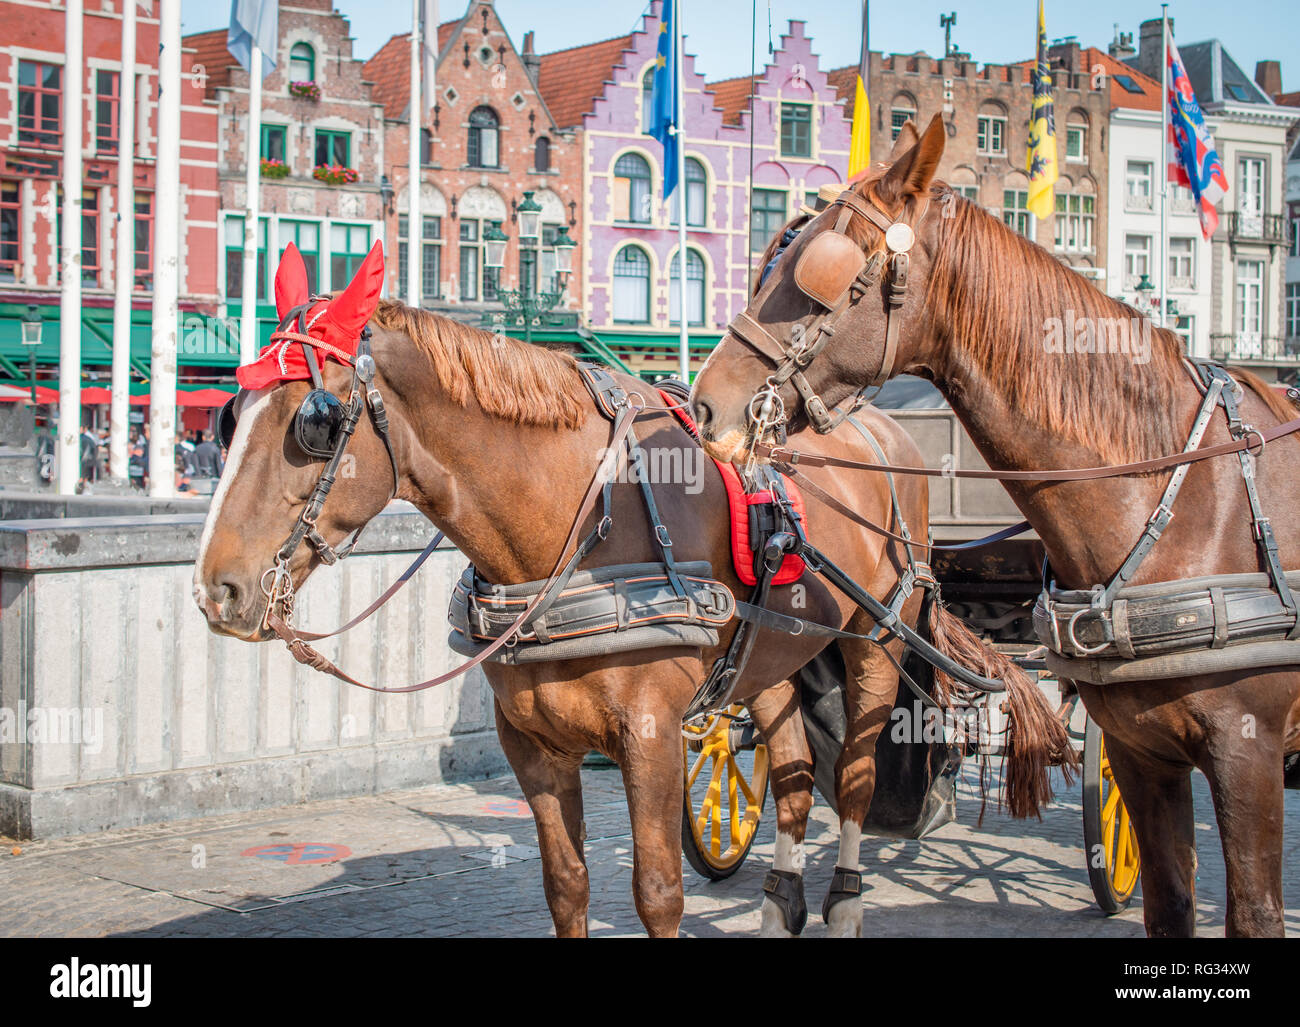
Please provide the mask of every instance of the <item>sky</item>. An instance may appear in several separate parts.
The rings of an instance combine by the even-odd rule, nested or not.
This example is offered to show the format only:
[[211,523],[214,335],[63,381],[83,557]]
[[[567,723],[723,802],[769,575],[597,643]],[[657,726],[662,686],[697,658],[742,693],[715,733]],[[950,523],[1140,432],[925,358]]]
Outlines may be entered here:
[[[881,0],[871,7],[871,44],[873,51],[908,53],[922,49],[935,56],[944,49],[940,13],[956,12],[953,42],[980,62],[1006,63],[1032,57],[1036,31],[1037,0],[926,3],[915,0]],[[1281,60],[1284,90],[1300,90],[1300,8],[1291,0],[1176,0],[1169,5],[1177,39],[1188,44],[1217,36],[1247,74],[1253,77],[1256,60]],[[625,34],[639,26],[647,0],[497,0],[496,6],[516,46],[521,46],[524,31],[536,30],[538,51],[545,52]],[[711,81],[749,73],[750,31],[754,0],[682,0],[688,52],[697,55],[697,66]],[[768,11],[775,45],[791,17],[804,20],[825,68],[857,63],[860,0],[757,0],[757,48],[760,69],[768,47]],[[1076,36],[1083,45],[1106,46],[1114,37],[1115,25],[1137,38],[1140,21],[1160,16],[1160,5],[1149,0],[1046,0],[1048,39]],[[393,34],[409,29],[411,0],[335,0],[335,7],[350,19],[357,57],[368,58]],[[212,0],[183,0],[183,32],[206,31],[229,23],[228,6]],[[467,0],[440,0],[440,20],[447,21],[464,11]]]

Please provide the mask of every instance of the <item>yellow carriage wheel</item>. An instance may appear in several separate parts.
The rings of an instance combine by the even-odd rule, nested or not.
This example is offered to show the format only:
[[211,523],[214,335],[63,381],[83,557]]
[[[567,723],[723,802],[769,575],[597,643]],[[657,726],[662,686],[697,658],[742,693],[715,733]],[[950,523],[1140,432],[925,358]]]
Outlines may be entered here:
[[1110,916],[1127,909],[1138,885],[1140,874],[1140,858],[1136,833],[1112,772],[1101,729],[1090,717],[1085,731],[1083,778],[1083,799],[1085,851],[1090,882],[1099,907]]
[[682,729],[685,776],[682,835],[684,853],[692,867],[704,877],[718,881],[731,876],[742,865],[756,837],[769,784],[769,757],[767,747],[755,736],[743,704],[735,704],[701,725]]

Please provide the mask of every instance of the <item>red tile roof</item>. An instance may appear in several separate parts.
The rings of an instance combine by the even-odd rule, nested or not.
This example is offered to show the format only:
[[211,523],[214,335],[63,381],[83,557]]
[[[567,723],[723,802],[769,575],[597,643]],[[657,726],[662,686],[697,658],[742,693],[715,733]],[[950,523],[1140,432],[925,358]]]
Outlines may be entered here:
[[1277,94],[1274,98],[1275,103],[1281,106],[1294,107],[1300,107],[1300,90],[1294,92]]
[[239,66],[227,48],[228,30],[224,28],[183,37],[183,48],[194,50],[193,64],[202,64],[206,70],[206,79],[205,96],[214,97],[216,87],[227,85],[230,80],[230,68]]
[[713,93],[715,100],[714,106],[723,112],[723,124],[739,125],[744,112],[748,110],[751,91],[751,80],[749,76],[740,77],[708,84],[706,88]]
[[541,55],[538,82],[538,89],[557,126],[563,128],[580,126],[583,116],[592,111],[595,99],[602,93],[604,83],[610,80],[614,68],[621,62],[623,53],[632,47],[632,34],[626,35]]
[[[1110,56],[1106,51],[1093,47],[1080,49],[1080,63],[1086,71],[1079,74],[1091,75],[1093,69],[1100,65],[1106,75],[1109,88],[1109,106],[1112,110],[1118,108],[1157,111],[1161,110],[1161,83],[1119,60]],[[1126,76],[1140,90],[1135,94],[1115,79],[1119,75]],[[1023,68],[1028,72],[1034,62],[1029,60],[1015,63],[1015,67]]]
[[835,89],[837,99],[844,103],[844,117],[851,121],[853,116],[853,110],[856,94],[856,84],[859,67],[855,64],[847,67],[829,70],[827,74],[828,84]]
[[[375,55],[365,62],[363,69],[363,79],[374,84],[372,99],[384,105],[386,118],[405,119],[410,97],[410,63],[411,45],[409,32],[392,36]],[[438,30],[438,51],[440,55],[444,53],[451,38],[463,18],[440,24]]]

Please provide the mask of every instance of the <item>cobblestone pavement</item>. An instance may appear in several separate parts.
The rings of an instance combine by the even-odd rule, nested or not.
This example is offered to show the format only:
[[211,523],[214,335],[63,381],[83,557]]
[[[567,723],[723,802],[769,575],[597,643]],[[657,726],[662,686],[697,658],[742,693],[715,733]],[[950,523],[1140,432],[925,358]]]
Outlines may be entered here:
[[[73,838],[21,843],[19,856],[7,840],[0,851],[0,936],[542,936],[550,934],[533,822],[512,778],[500,779],[196,820]],[[1084,866],[1079,785],[1064,790],[1042,822],[1017,823],[992,810],[977,829],[979,806],[968,773],[958,800],[958,820],[920,842],[867,837],[863,844],[867,936],[1134,936],[1142,933],[1140,897],[1119,917],[1106,918],[1094,906]],[[631,838],[620,776],[615,768],[583,771],[592,893],[591,930],[596,936],[641,934],[631,895]],[[687,891],[682,933],[693,936],[757,933],[762,877],[771,860],[775,818],[770,798],[758,839],[745,866],[724,883],[706,883],[683,863]],[[1202,934],[1222,934],[1224,873],[1205,780],[1196,774],[1199,918]],[[808,844],[809,937],[825,933],[817,912],[836,857],[837,826],[829,807],[816,806]],[[1300,935],[1300,793],[1288,792],[1285,867],[1288,934]]]

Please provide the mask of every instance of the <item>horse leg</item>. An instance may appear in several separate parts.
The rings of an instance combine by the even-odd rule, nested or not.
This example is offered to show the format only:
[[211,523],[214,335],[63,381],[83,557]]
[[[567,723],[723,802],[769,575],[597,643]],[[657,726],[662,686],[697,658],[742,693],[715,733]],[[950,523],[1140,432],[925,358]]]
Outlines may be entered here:
[[1195,882],[1196,860],[1190,768],[1143,757],[1126,746],[1117,738],[1106,735],[1106,749],[1118,787],[1131,816],[1140,851],[1145,926],[1149,937],[1192,937],[1195,931]]
[[813,761],[803,723],[799,689],[790,679],[747,701],[748,708],[771,754],[770,784],[777,811],[777,831],[773,869],[765,881],[760,933],[761,937],[795,937],[801,933],[807,918],[802,876],[804,864],[803,846],[809,813],[813,803]]
[[586,937],[590,883],[583,848],[583,809],[578,757],[571,762],[562,762],[538,746],[534,740],[507,720],[498,703],[494,703],[498,734],[504,751],[534,815],[542,861],[544,890],[558,937]]
[[1282,876],[1284,795],[1281,768],[1283,758],[1280,733],[1269,732],[1260,724],[1257,737],[1241,738],[1241,727],[1231,725],[1211,741],[1207,762],[1201,768],[1210,782],[1227,874],[1227,892],[1225,930],[1228,937],[1284,937]]
[[[831,937],[861,937],[863,915],[861,899],[860,845],[863,826],[871,803],[876,782],[875,746],[890,714],[898,686],[898,673],[881,647],[860,641],[841,641],[840,646],[846,665],[845,693],[847,716],[846,742],[836,767],[837,805],[841,823],[839,849],[832,882],[821,911]],[[863,634],[872,624],[864,615],[857,615],[848,630]],[[896,659],[903,658],[901,643],[894,642]]]
[[[633,834],[633,894],[638,914],[650,937],[676,937],[684,907],[681,844],[681,823],[684,781],[679,712],[675,717],[661,709],[654,711],[633,711],[627,715],[617,757],[622,772]],[[647,736],[646,725],[669,725],[666,730],[652,729]],[[648,687],[646,693],[653,696],[656,689]]]

